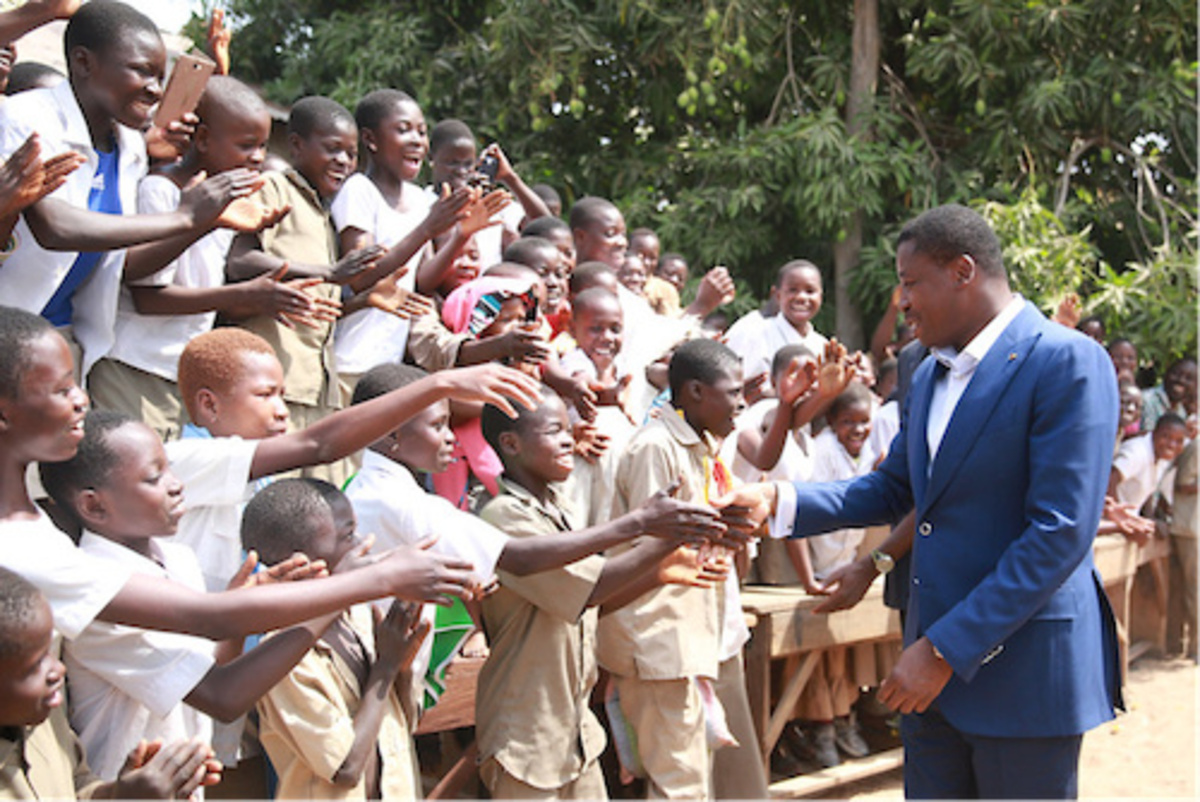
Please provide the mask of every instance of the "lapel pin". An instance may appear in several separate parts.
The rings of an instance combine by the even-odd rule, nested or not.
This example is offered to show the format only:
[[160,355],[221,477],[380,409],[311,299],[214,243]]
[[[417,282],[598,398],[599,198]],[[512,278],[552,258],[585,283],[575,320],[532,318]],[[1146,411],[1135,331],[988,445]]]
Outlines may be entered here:
[[1017,359],[1017,353],[1015,352],[1009,352],[1011,353],[1007,356],[1009,361],[1013,361]]

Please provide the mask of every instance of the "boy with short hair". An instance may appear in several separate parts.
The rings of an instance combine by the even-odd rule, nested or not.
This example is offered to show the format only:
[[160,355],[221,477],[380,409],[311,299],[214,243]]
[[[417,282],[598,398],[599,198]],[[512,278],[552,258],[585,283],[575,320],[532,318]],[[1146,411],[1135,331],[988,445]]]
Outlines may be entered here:
[[[1187,428],[1185,422],[1173,413],[1167,413],[1159,417],[1152,433],[1136,436],[1122,442],[1113,461],[1107,494],[1118,502],[1131,504],[1136,512],[1140,510],[1160,486],[1164,477],[1182,450],[1187,440]],[[1166,493],[1170,499],[1170,488]]]
[[771,292],[771,298],[778,306],[778,313],[765,319],[757,335],[735,344],[731,335],[731,346],[742,359],[745,374],[749,379],[769,372],[774,354],[783,346],[789,344],[803,344],[813,353],[822,353],[827,339],[813,328],[811,321],[821,308],[823,292],[822,277],[819,269],[811,262],[801,259],[787,262],[779,268]]
[[57,659],[54,641],[54,622],[49,604],[34,585],[7,568],[0,568],[0,796],[16,799],[134,798],[138,797],[185,798],[203,784],[211,785],[219,780],[219,766],[211,762],[211,749],[197,741],[176,742],[164,747],[160,742],[152,756],[146,742],[138,743],[116,782],[105,783],[92,773],[63,713],[65,666]]
[[[242,234],[235,238],[228,257],[227,272],[233,280],[246,280],[263,275],[278,275],[285,266],[289,275],[321,278],[325,282],[305,289],[316,301],[329,309],[337,309],[342,285],[379,259],[384,249],[377,245],[355,250],[338,259],[338,242],[327,206],[357,165],[358,130],[352,114],[339,104],[325,97],[306,97],[295,103],[288,118],[288,137],[292,167],[284,173],[266,173],[264,185],[253,197],[269,208],[291,206],[291,212],[279,223],[256,234]],[[261,315],[241,321],[237,325],[263,337],[272,345],[283,366],[291,430],[295,431],[309,426],[342,406],[333,347],[335,314],[330,314],[298,328],[281,322],[272,315]],[[335,463],[306,468],[301,473],[342,483],[351,469],[348,462],[341,458]]]
[[7,158],[36,131],[46,158],[74,149],[82,154],[84,165],[70,174],[62,187],[26,209],[15,231],[17,245],[0,270],[0,295],[7,303],[41,315],[58,327],[68,327],[83,350],[82,376],[111,348],[124,247],[210,229],[231,199],[251,192],[256,178],[246,173],[213,177],[183,193],[178,209],[169,214],[135,215],[137,182],[147,173],[148,163],[142,131],[150,126],[152,113],[161,96],[166,54],[160,34],[151,19],[121,2],[85,4],[70,18],[63,38],[70,78],[50,89],[28,91],[5,101],[0,108],[0,158]]
[[595,552],[627,541],[640,532],[666,535],[678,518],[671,509],[678,503],[660,493],[629,515],[583,530],[559,484],[571,475],[573,442],[563,400],[547,390],[539,407],[509,419],[492,406],[483,409],[483,434],[505,464],[500,493],[483,510],[480,517],[513,537],[513,545],[591,539],[591,555],[565,566],[521,577],[500,569],[500,589],[483,601],[483,617],[491,652],[479,676],[475,705],[481,776],[494,798],[607,798],[598,758],[604,747],[604,732],[587,705],[596,679],[594,643],[598,606],[610,611],[627,603],[663,581],[655,568],[677,550],[673,537],[652,538],[606,561]]
[[[227,723],[251,710],[256,700],[291,669],[333,618],[328,615],[289,630],[287,634],[242,656],[240,643],[219,656],[210,641],[192,636],[155,632],[96,620],[63,647],[70,674],[70,717],[96,773],[104,779],[116,779],[128,753],[141,740],[212,739],[213,726],[209,716]],[[183,485],[171,474],[161,442],[149,427],[119,412],[92,411],[85,421],[85,435],[71,460],[40,465],[43,483],[59,507],[69,512],[84,529],[78,547],[110,568],[163,578],[204,593],[204,583],[195,555],[186,547],[161,540],[173,533],[183,512]]]
[[[259,701],[260,739],[280,780],[275,796],[282,799],[415,799],[421,795],[420,776],[410,732],[415,717],[405,709],[397,689],[428,629],[418,621],[418,607],[394,600],[386,616],[367,605],[357,605],[340,615],[294,668]],[[241,532],[245,548],[257,551],[268,564],[282,561],[297,550],[335,565],[359,545],[355,515],[347,498],[333,486],[319,480],[287,478],[266,488],[247,505]]]
[[[212,328],[218,312],[235,319],[266,313],[307,325],[314,310],[313,300],[298,285],[276,281],[277,275],[264,275],[251,281],[225,284],[225,260],[236,232],[225,227],[203,234],[174,258],[144,248],[128,253],[119,300],[112,351],[95,365],[87,380],[94,405],[119,410],[143,420],[165,441],[177,439],[187,418],[177,384],[177,366],[180,353],[191,338]],[[196,110],[200,120],[191,146],[179,162],[141,180],[138,189],[139,214],[170,213],[179,207],[182,191],[198,174],[217,175],[240,167],[260,172],[271,123],[265,104],[251,88],[230,77],[214,76],[208,82]]]
[[[740,602],[734,577],[717,590],[671,587],[655,589],[600,621],[597,650],[602,665],[611,672],[622,710],[635,733],[651,796],[708,798],[714,793],[705,728],[706,717],[697,681],[717,682],[735,693],[741,674],[740,653],[748,634],[740,620]],[[732,479],[717,458],[717,441],[734,431],[734,418],[743,409],[741,369],[735,353],[713,340],[692,340],[680,346],[670,360],[669,372],[672,406],[639,430],[626,448],[619,463],[613,511],[617,515],[678,478],[682,481],[679,498],[700,503],[723,494]],[[735,697],[726,704],[740,747],[726,747],[751,756],[731,779],[745,784],[728,795],[746,798],[765,797],[766,789],[753,731],[742,732],[749,719],[743,680],[740,705]]]

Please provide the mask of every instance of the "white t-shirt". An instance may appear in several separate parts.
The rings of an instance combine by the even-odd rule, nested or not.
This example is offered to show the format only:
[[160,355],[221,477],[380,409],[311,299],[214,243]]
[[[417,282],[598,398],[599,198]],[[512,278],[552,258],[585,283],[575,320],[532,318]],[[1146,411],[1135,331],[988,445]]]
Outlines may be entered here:
[[[199,737],[208,743],[212,736],[212,720],[183,701],[214,665],[213,643],[203,638],[95,621],[77,637],[64,645],[64,659],[67,666],[71,725],[80,738],[93,771],[104,780],[116,780],[129,752],[142,740],[162,739],[164,743]],[[125,571],[167,579],[203,593],[204,583],[195,557],[187,547],[150,541],[155,560],[147,559],[129,548],[86,531],[80,541],[80,551],[101,561],[107,571]]]
[[[31,90],[6,99],[0,106],[0,160],[8,158],[34,131],[39,134],[42,161],[72,149],[84,155],[88,160],[66,178],[65,183],[50,196],[85,210],[99,161],[87,124],[68,80],[53,87]],[[16,244],[0,270],[0,297],[4,303],[39,315],[73,266],[78,252],[45,250],[38,244],[23,215],[12,233]],[[112,345],[118,296],[125,253],[123,249],[105,252],[92,273],[74,293],[72,324],[75,337],[85,351],[81,373],[85,378],[92,364],[107,354]],[[137,185],[149,167],[142,133],[117,124],[119,194],[124,214],[135,210]]]
[[899,405],[897,401],[891,399],[876,409],[872,417],[871,429],[867,443],[876,459],[882,455],[886,455],[890,450],[892,442],[900,430]]
[[[172,381],[176,381],[178,360],[190,339],[211,329],[216,316],[215,312],[173,315],[143,315],[136,311],[129,289],[122,286],[117,311],[115,341],[108,357]],[[235,234],[231,229],[218,228],[196,241],[175,260],[161,270],[134,283],[140,286],[176,286],[194,288],[210,288],[224,286],[226,259]],[[182,190],[165,176],[151,175],[143,179],[138,188],[138,212],[144,214],[174,212],[179,205]]]
[[1116,489],[1116,498],[1118,502],[1134,504],[1135,509],[1140,509],[1155,491],[1170,465],[1166,460],[1155,460],[1152,434],[1148,433],[1122,441],[1111,466],[1121,474],[1121,480]]
[[[509,539],[507,535],[476,516],[461,511],[448,501],[421,488],[407,467],[369,449],[363,452],[362,467],[346,488],[346,494],[353,505],[360,535],[375,534],[373,552],[378,553],[402,545],[411,546],[431,536],[439,537],[430,550],[473,564],[475,580],[486,585],[494,578],[499,557]],[[429,635],[422,644],[412,668],[413,677],[424,677],[430,660],[433,638]],[[423,607],[422,616],[433,627],[435,607],[428,604]]]
[[132,573],[127,567],[113,566],[79,550],[67,535],[55,527],[48,517],[39,513],[39,518],[29,521],[9,521],[0,523],[0,565],[20,575],[38,588],[49,603],[57,630],[68,639],[76,638],[112,600],[124,586]]
[[769,471],[761,471],[741,455],[737,447],[738,436],[745,430],[756,430],[763,434],[766,416],[778,407],[777,399],[769,398],[760,400],[746,410],[737,418],[735,431],[722,443],[721,456],[732,472],[739,480],[750,483],[772,480],[792,482],[811,480],[813,456],[813,447],[809,424],[788,434],[776,465]]
[[188,546],[195,553],[209,592],[223,591],[242,563],[240,525],[243,508],[256,489],[250,482],[250,469],[258,442],[235,437],[187,437],[164,444],[171,469],[183,484],[185,511],[174,536],[165,541]]
[[[837,439],[835,432],[830,428],[826,428],[814,438],[814,454],[812,476],[813,482],[825,482],[851,479],[871,472],[874,460],[869,444],[865,444],[857,458],[852,457]],[[847,528],[806,539],[810,549],[814,574],[817,579],[822,579],[834,570],[853,561],[858,544],[863,540],[866,531],[862,528]]]
[[[435,198],[412,184],[405,184],[403,192],[413,203],[412,209],[402,214],[386,202],[373,181],[361,172],[349,177],[331,203],[330,214],[339,233],[349,226],[369,233],[377,244],[390,248],[414,230],[427,216]],[[379,364],[402,362],[404,357],[410,322],[377,309],[370,308],[357,311],[337,321],[334,350],[338,373],[360,374]],[[432,248],[427,242],[407,263],[408,271],[399,281],[400,287],[414,291],[417,269],[423,255]]]
[[801,336],[782,313],[766,319],[760,327],[753,331],[753,335],[738,339],[738,345],[734,348],[734,341],[729,341],[730,348],[742,358],[743,376],[748,379],[764,372],[770,376],[773,359],[777,351],[787,345],[797,344],[806,346],[817,357],[821,357],[828,339],[810,326],[808,334]]

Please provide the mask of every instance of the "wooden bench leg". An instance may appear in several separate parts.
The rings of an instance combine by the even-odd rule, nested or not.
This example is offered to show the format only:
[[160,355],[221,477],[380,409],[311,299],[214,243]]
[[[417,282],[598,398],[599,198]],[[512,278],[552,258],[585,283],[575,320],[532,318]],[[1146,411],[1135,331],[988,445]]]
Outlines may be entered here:
[[475,774],[478,755],[477,743],[473,740],[456,762],[431,791],[426,798],[433,800],[440,799],[457,798],[465,785]]

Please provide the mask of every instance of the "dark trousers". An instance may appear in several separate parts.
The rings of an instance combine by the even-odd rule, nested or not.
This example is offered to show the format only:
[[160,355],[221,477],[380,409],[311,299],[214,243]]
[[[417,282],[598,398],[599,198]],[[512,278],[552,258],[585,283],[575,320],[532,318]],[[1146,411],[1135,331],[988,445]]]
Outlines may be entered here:
[[1082,735],[1034,738],[995,738],[962,733],[950,725],[934,705],[923,714],[904,715],[901,728],[905,752],[904,777],[906,798],[917,799],[1074,799],[1078,796],[1078,766]]

